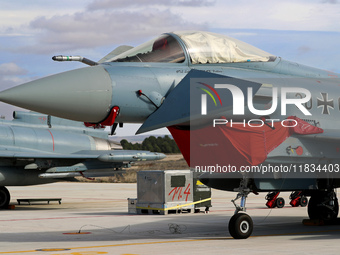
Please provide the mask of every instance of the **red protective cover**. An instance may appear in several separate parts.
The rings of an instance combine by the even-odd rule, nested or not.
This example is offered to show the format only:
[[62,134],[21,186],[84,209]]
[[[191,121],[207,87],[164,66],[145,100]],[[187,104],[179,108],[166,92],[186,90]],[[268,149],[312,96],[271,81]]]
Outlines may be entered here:
[[[294,127],[283,127],[280,121],[273,124],[275,130],[265,125],[261,127],[252,127],[240,125],[233,125],[231,128],[230,123],[223,125],[219,125],[206,127],[194,130],[182,130],[176,127],[168,127],[168,128],[180,149],[189,166],[194,168],[197,166],[228,166],[228,165],[237,167],[251,165],[256,165],[260,164],[266,160],[268,154],[288,138],[291,134],[300,134],[304,135],[311,134],[323,133],[322,129],[314,126],[296,117],[289,117],[286,119],[295,119],[298,125]],[[293,126],[293,121],[285,120],[284,125],[289,126]]]
[[120,110],[118,106],[116,106],[112,108],[109,115],[108,116],[105,120],[99,123],[94,123],[84,122],[84,125],[87,127],[101,128],[105,128],[105,126],[112,126],[114,123],[116,118],[119,113],[119,109]]

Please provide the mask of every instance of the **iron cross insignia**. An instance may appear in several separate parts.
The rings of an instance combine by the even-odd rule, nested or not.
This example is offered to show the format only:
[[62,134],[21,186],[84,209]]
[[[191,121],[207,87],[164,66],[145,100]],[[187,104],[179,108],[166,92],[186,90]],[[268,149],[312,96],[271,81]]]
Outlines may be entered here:
[[322,114],[325,114],[329,115],[329,108],[334,109],[334,104],[333,99],[328,99],[328,93],[320,93],[322,97],[321,99],[319,98],[317,98],[317,108],[322,107]]

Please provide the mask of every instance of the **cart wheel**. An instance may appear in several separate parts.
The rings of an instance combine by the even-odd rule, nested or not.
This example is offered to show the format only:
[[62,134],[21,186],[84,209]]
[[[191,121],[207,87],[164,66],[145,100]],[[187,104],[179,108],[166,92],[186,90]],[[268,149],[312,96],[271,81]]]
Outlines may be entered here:
[[277,208],[283,208],[285,204],[285,200],[281,197],[280,197],[276,199],[276,204]]
[[307,197],[303,196],[301,196],[300,201],[301,208],[302,207],[306,207],[308,203],[308,201]]
[[233,215],[229,222],[228,228],[229,230],[230,235],[235,239],[244,239],[248,238],[251,234],[253,230],[253,222],[251,218],[248,214],[242,213],[238,213]]

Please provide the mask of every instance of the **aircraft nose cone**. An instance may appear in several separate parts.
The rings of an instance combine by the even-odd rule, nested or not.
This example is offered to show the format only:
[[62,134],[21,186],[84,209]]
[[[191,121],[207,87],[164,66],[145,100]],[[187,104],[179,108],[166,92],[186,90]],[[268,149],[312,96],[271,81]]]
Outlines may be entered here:
[[112,85],[110,76],[102,66],[95,66],[93,67],[87,67],[66,72],[39,79],[4,91],[0,93],[0,100],[7,103],[31,110],[60,117],[79,121],[96,123],[104,120],[107,116],[111,107],[112,97]]

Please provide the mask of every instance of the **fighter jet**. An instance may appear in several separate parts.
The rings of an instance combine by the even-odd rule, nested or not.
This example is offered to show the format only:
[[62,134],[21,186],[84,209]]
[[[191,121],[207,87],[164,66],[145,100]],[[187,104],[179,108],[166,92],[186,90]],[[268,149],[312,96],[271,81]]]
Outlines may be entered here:
[[[91,66],[58,74],[27,83],[0,93],[0,100],[25,108],[94,125],[98,124],[112,126],[112,132],[124,123],[141,123],[140,133],[164,127],[169,129],[190,167],[201,175],[202,182],[213,188],[237,192],[236,198],[232,201],[236,208],[234,216],[229,221],[229,232],[235,238],[248,238],[253,231],[253,221],[246,212],[246,200],[249,193],[291,191],[301,195],[299,199],[310,195],[308,214],[311,219],[331,220],[337,218],[339,207],[334,189],[340,186],[339,172],[340,154],[339,136],[340,95],[338,74],[288,61],[243,42],[224,35],[197,31],[184,31],[164,34],[137,47],[124,46],[116,49],[97,62],[78,56],[54,56],[55,61],[80,61]],[[272,201],[282,206],[282,201]]]
[[10,194],[8,190],[5,186],[22,186],[43,184],[66,180],[71,181],[75,181],[74,176],[81,176],[86,178],[106,176],[112,176],[118,172],[117,170],[130,167],[134,162],[145,160],[155,160],[164,158],[165,154],[146,151],[132,151],[122,150],[121,144],[108,140],[108,132],[100,128],[86,127],[84,123],[58,118],[43,114],[32,112],[20,112],[16,111],[13,115],[14,119],[12,121],[0,120],[0,209],[8,208],[10,200]]

